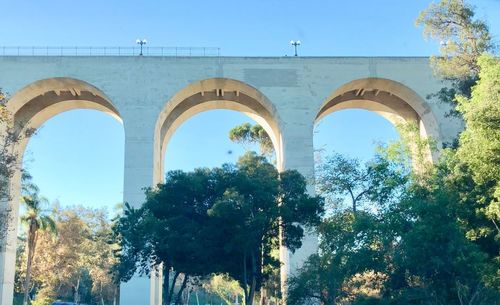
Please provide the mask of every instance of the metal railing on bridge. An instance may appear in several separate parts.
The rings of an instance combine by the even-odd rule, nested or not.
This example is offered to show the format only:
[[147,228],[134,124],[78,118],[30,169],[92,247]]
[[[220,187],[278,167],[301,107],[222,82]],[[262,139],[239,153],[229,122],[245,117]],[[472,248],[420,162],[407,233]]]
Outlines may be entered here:
[[[141,51],[140,47],[80,47],[42,47],[38,46],[28,47],[22,47],[4,46],[0,48],[0,56],[141,56]],[[216,57],[220,56],[220,48],[216,47],[143,47],[142,52],[142,56],[159,56],[182,57],[199,57]]]

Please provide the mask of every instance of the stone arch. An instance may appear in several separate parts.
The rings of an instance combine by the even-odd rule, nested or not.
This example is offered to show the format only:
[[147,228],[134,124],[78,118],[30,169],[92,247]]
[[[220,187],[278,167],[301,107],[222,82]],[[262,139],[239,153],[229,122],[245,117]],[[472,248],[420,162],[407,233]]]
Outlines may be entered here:
[[[77,79],[61,77],[40,80],[26,86],[14,94],[7,104],[7,109],[12,116],[13,122],[18,132],[22,132],[28,129],[37,129],[44,123],[51,118],[63,112],[76,109],[92,109],[104,112],[110,115],[121,122],[121,118],[119,112],[110,100],[101,90],[86,82]],[[18,148],[18,152],[22,155],[24,151],[27,141],[23,141]]]
[[155,166],[154,181],[157,183],[163,180],[164,162],[164,157],[169,140],[179,126],[191,117],[199,113],[210,110],[221,109],[232,110],[241,112],[249,116],[264,128],[272,140],[275,149],[278,169],[282,169],[282,141],[277,112],[274,106],[267,97],[255,88],[238,80],[223,78],[210,78],[212,79],[201,80],[190,84],[178,92],[169,100],[160,114],[155,126],[155,143],[154,162]]
[[[6,105],[14,131],[20,135],[30,129],[36,129],[51,118],[63,112],[76,109],[94,109],[108,114],[121,122],[121,118],[117,109],[110,100],[102,91],[88,83],[77,79],[62,77],[58,77],[35,81],[16,92],[8,101]],[[8,305],[13,299],[17,233],[17,221],[19,210],[19,201],[21,185],[21,173],[18,169],[9,180],[9,198],[0,198],[0,207],[9,211],[8,230],[4,240],[0,239],[0,304],[5,300]],[[20,163],[30,137],[21,137],[21,141],[12,148]],[[0,126],[0,132],[5,132],[5,126]]]
[[[413,90],[406,86],[398,82],[392,80],[380,78],[365,78],[352,81],[343,85],[335,90],[322,104],[315,119],[315,124],[328,114],[345,109],[362,109],[372,111],[382,116],[395,125],[403,123],[415,123],[419,126],[420,136],[424,138],[430,137],[438,143],[442,142],[442,136],[440,132],[438,122],[432,111],[428,103]],[[435,160],[437,157],[437,152],[429,152],[428,158]]]

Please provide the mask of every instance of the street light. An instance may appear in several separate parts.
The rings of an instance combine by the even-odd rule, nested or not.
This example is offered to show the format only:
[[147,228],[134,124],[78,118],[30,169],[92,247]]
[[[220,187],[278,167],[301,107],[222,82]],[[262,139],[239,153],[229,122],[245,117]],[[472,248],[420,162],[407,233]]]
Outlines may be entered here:
[[295,54],[294,56],[298,56],[297,52],[297,48],[300,44],[301,46],[301,41],[299,40],[296,41],[292,40],[291,39],[290,44],[294,46]]
[[138,39],[137,38],[136,43],[140,45],[140,54],[138,55],[142,56],[143,54],[143,44],[144,46],[147,42],[147,40],[145,39]]

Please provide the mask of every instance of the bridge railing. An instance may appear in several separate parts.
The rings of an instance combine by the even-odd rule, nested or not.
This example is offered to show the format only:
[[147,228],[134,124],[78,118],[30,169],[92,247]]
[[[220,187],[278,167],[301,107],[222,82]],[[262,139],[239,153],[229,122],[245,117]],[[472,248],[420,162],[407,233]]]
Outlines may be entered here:
[[[25,47],[20,47],[4,46],[0,48],[0,56],[140,56],[141,51],[140,47],[80,47],[43,47],[39,46]],[[167,56],[178,57],[201,56],[201,57],[208,56],[215,57],[220,56],[220,48],[216,47],[143,47],[142,52],[143,56]]]

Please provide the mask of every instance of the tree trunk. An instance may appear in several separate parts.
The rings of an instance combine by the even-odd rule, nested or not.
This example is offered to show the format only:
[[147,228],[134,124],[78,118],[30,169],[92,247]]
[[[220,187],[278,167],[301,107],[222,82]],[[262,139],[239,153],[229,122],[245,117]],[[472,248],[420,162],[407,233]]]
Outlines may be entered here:
[[262,287],[260,291],[261,291],[260,298],[260,305],[268,305],[268,293],[267,288],[263,287]]
[[105,305],[104,301],[102,287],[103,289],[102,280],[100,283],[100,293],[101,305]]
[[200,305],[198,294],[198,291],[195,291],[195,293],[197,305]]
[[162,282],[163,288],[163,292],[164,296],[163,298],[163,302],[165,305],[169,305],[170,303],[169,289],[170,273],[170,268],[163,264],[163,284]]
[[77,283],[74,290],[74,303],[77,304],[79,303],[79,291],[80,279],[80,275],[77,280]]
[[249,298],[248,302],[245,304],[249,305],[252,305],[255,293],[256,287],[256,281],[257,267],[257,263],[254,252],[253,254],[252,252],[251,256],[252,272],[251,276],[252,280],[251,286],[248,298]]
[[175,271],[174,274],[173,280],[171,286],[169,290],[168,299],[167,305],[170,305],[173,297],[175,285],[177,279],[179,275],[179,272]]
[[184,278],[181,286],[180,289],[177,294],[176,298],[175,305],[179,305],[181,300],[182,294],[186,286],[188,278],[188,275],[184,275]]
[[28,237],[28,254],[26,272],[26,276],[24,286],[24,292],[23,305],[28,305],[29,297],[29,293],[30,289],[29,288],[31,280],[31,272],[33,259],[35,251],[36,243],[36,239],[37,231],[36,224],[32,223],[30,223]]
[[246,252],[243,257],[243,283],[244,297],[245,305],[248,305],[248,294],[247,275],[247,267]]
[[119,285],[116,285],[115,287],[113,301],[113,305],[119,305]]

